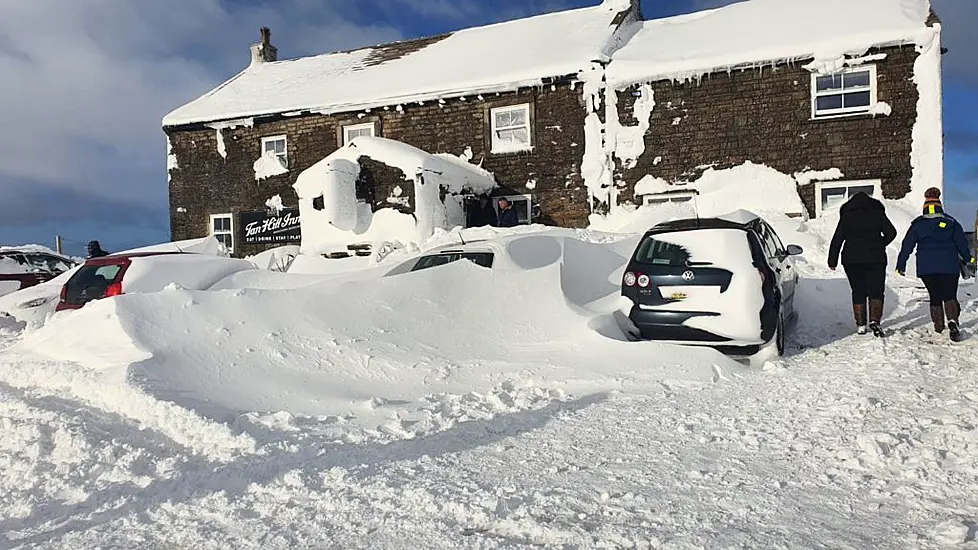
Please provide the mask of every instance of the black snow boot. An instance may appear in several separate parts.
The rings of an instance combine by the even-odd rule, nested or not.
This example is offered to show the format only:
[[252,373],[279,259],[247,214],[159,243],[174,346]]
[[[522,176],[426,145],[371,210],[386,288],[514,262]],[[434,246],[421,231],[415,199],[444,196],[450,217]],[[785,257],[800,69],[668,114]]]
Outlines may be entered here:
[[884,302],[880,299],[869,299],[869,328],[875,337],[884,337],[885,333],[881,327],[881,323],[884,307]]
[[950,338],[953,342],[959,342],[962,338],[959,325],[960,305],[957,300],[952,300],[954,301],[945,302],[944,309],[946,312],[948,320],[948,326]]
[[935,332],[939,334],[944,332],[945,326],[944,308],[941,306],[931,306],[930,309],[931,319],[933,323]]

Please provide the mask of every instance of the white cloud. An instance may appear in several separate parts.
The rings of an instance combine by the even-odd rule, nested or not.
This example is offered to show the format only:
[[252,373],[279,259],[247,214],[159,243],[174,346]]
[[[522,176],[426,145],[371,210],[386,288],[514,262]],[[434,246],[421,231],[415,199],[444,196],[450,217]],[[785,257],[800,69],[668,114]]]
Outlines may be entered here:
[[[163,139],[159,121],[166,112],[199,95],[249,63],[248,45],[257,38],[259,26],[270,25],[284,57],[395,40],[401,33],[386,25],[357,25],[341,14],[349,4],[344,0],[284,0],[275,4],[276,9],[251,7],[229,12],[219,0],[169,0],[165,2],[135,2],[131,0],[35,0],[5,3],[0,25],[0,74],[4,74],[0,95],[0,198],[6,202],[18,192],[15,185],[49,185],[118,200],[144,203],[165,197]],[[135,182],[119,176],[138,173],[141,167],[144,174],[160,173],[159,179]]]

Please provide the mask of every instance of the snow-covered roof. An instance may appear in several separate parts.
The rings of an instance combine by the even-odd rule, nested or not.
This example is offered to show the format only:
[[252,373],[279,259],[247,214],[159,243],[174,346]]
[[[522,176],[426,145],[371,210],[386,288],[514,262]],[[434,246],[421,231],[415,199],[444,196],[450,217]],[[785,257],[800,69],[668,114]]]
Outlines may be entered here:
[[631,6],[628,0],[605,0],[598,6],[560,12],[458,31],[450,34],[356,50],[274,62],[255,63],[214,90],[166,115],[163,120],[163,126],[210,122],[297,111],[335,112],[473,94],[513,90],[521,86],[540,85],[545,78],[573,75],[588,67],[591,61],[608,60],[618,39],[617,24],[628,20],[621,14]]
[[831,62],[847,54],[861,55],[871,47],[923,42],[928,31],[926,24],[930,14],[930,0],[748,0],[717,9],[674,17],[642,22],[640,30],[616,53],[607,70],[608,84],[618,89],[641,82],[662,79],[694,79],[711,72],[756,64],[813,58],[817,61]]

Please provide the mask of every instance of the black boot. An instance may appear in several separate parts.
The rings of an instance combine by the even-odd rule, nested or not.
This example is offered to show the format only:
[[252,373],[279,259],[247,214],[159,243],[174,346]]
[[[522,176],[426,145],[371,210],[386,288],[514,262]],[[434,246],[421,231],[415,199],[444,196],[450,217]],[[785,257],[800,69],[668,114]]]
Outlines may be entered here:
[[867,309],[865,304],[853,304],[853,312],[858,334],[866,334],[867,318]]
[[951,301],[945,302],[944,307],[948,320],[948,326],[950,338],[953,342],[958,342],[961,340],[961,336],[959,324],[960,308],[960,304],[956,299]]
[[884,307],[884,303],[882,299],[869,299],[869,327],[875,337],[884,337],[885,335],[881,327],[881,323]]
[[945,328],[945,324],[944,309],[942,306],[931,306],[930,309],[931,318],[933,323],[935,332],[939,334],[943,332]]

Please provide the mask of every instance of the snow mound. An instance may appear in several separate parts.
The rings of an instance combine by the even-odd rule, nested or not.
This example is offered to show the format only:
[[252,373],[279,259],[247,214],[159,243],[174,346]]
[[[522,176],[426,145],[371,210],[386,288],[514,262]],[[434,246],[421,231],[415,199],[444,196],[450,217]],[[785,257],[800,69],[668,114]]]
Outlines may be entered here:
[[[362,427],[379,425],[394,408],[414,408],[431,394],[462,395],[506,380],[570,393],[621,388],[621,379],[641,384],[657,380],[682,380],[686,383],[714,383],[716,369],[736,370],[741,367],[711,350],[629,342],[609,324],[620,288],[617,282],[625,257],[617,253],[593,254],[598,245],[533,234],[504,243],[510,269],[485,269],[465,261],[391,278],[349,278],[278,290],[239,290],[196,292],[176,289],[160,293],[124,295],[93,308],[85,307],[33,335],[25,346],[58,359],[71,359],[101,371],[130,361],[129,378],[145,392],[224,422],[249,412],[264,413],[283,411],[303,416],[352,415]],[[120,337],[94,337],[106,328]],[[73,326],[71,339],[60,339]],[[578,249],[564,257],[564,247]]]

